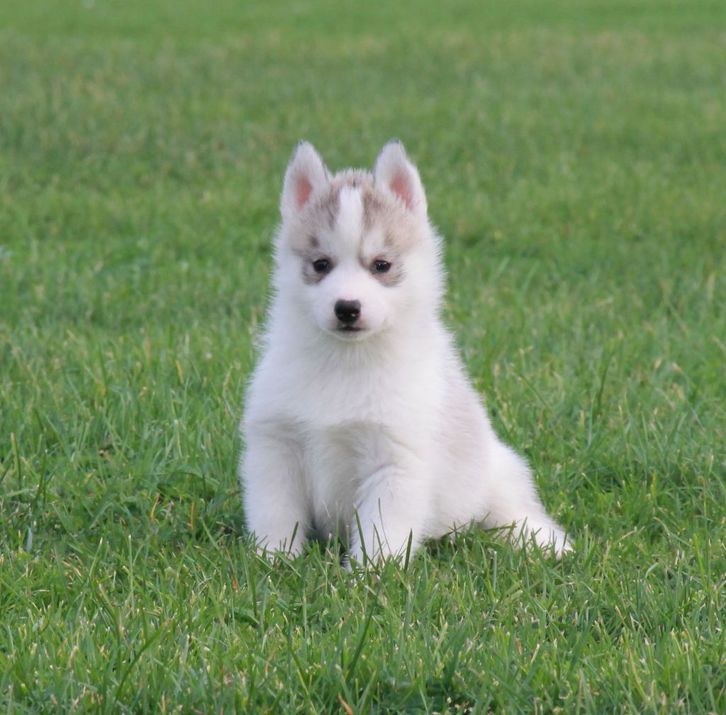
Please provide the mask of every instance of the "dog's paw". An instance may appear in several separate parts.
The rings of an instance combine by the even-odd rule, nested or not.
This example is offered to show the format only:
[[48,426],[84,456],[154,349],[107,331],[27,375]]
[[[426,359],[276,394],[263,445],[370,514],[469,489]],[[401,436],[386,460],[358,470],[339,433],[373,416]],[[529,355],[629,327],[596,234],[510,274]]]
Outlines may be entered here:
[[544,527],[537,530],[529,530],[530,537],[542,551],[558,560],[562,558],[567,553],[573,550],[572,541],[561,528]]

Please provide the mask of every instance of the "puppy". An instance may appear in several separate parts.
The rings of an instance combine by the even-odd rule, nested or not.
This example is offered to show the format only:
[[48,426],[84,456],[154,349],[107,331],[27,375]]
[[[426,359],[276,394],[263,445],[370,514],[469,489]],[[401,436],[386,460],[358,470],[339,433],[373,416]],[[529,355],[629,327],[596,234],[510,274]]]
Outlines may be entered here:
[[399,142],[391,142],[379,153],[373,173],[348,169],[332,176],[311,143],[300,143],[287,167],[281,199],[281,223],[275,239],[274,297],[268,313],[262,353],[248,389],[241,428],[245,446],[239,466],[247,524],[261,550],[299,554],[309,536],[340,538],[359,564],[412,554],[424,540],[439,537],[471,524],[489,527],[508,526],[515,541],[531,540],[559,555],[569,547],[563,529],[549,517],[539,499],[528,464],[496,436],[481,400],[471,385],[440,312],[445,277],[441,259],[441,240],[428,220],[426,196],[418,173]]

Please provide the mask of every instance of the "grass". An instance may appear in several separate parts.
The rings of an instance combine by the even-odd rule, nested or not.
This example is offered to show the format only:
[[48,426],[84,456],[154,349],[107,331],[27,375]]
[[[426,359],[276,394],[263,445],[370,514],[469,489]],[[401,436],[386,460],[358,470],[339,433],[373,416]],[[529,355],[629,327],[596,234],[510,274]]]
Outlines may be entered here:
[[[695,713],[725,711],[726,365],[726,84],[723,71],[724,5],[716,2],[509,2],[265,4],[32,0],[0,6],[0,700],[4,712],[58,711],[439,712]],[[421,167],[433,219],[447,238],[448,319],[500,433],[532,460],[544,501],[576,539],[576,551],[559,563],[509,549],[487,533],[470,533],[456,545],[432,544],[404,571],[392,566],[355,578],[318,546],[297,560],[270,564],[256,557],[244,532],[235,476],[237,424],[265,304],[281,174],[294,142],[312,139],[332,166],[369,165],[389,137],[400,136]]]

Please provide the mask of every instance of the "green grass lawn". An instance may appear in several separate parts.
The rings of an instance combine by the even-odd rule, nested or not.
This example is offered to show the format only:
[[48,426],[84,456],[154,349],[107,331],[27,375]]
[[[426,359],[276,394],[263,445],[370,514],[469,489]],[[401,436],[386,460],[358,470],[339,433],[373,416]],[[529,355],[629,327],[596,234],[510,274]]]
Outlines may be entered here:
[[[726,7],[723,3],[595,0],[412,2],[263,2],[7,0],[0,5],[0,701],[4,712],[54,711],[439,712],[726,713],[726,284]],[[332,168],[371,164],[384,141],[400,137],[422,171],[433,219],[447,239],[447,318],[501,435],[531,459],[547,509],[575,536],[576,550],[559,563],[508,548],[489,533],[469,533],[458,544],[431,544],[405,571],[393,566],[355,577],[341,569],[334,554],[316,546],[298,560],[270,564],[256,556],[245,533],[236,479],[237,424],[264,312],[281,177],[292,147],[299,138],[313,140]]]

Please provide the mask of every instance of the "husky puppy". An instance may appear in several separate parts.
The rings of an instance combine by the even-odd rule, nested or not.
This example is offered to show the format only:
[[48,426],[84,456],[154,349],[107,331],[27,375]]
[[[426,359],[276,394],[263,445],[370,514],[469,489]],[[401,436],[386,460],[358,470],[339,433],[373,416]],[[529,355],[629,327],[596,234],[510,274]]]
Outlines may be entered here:
[[497,438],[481,401],[471,385],[440,314],[444,282],[440,239],[428,221],[426,196],[418,173],[399,142],[390,142],[378,156],[373,173],[350,170],[331,175],[311,143],[299,144],[287,168],[281,200],[281,223],[275,239],[274,297],[269,310],[261,358],[248,388],[242,430],[245,447],[239,467],[247,524],[261,550],[299,554],[308,536],[342,538],[352,559],[360,563],[411,554],[425,539],[441,537],[467,525],[507,526],[516,541],[531,540],[559,555],[568,548],[564,531],[545,513],[526,462]]

